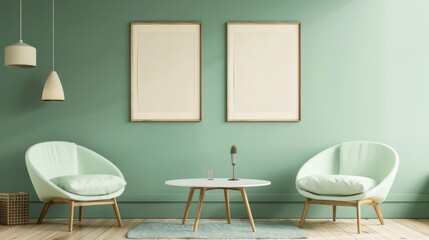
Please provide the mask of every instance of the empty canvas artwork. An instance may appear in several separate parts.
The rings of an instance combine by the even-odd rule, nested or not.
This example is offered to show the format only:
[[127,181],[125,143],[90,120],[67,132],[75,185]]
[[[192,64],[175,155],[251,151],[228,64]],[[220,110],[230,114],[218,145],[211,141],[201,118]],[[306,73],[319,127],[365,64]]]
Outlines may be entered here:
[[241,23],[229,22],[228,26],[228,46],[227,55],[228,61],[227,86],[228,104],[227,115],[228,121],[300,121],[300,24],[287,22],[265,23]]
[[201,74],[200,23],[165,23],[137,22],[132,24],[132,47],[131,94],[131,121],[201,121],[201,94],[200,90],[201,86]]

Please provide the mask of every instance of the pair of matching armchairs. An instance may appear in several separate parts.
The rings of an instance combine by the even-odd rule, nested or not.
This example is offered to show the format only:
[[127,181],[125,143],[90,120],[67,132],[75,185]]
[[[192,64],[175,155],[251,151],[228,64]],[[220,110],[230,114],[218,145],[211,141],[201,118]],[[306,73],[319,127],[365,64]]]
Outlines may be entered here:
[[27,169],[36,192],[39,198],[44,204],[44,206],[37,223],[40,224],[44,218],[49,208],[52,204],[61,203],[69,204],[70,210],[69,232],[73,231],[74,213],[74,208],[79,206],[79,221],[82,221],[83,211],[83,207],[88,206],[109,204],[113,207],[119,226],[122,227],[122,222],[116,198],[121,195],[124,191],[126,183],[122,174],[118,168],[102,156],[86,148],[70,142],[65,142],[55,141],[53,142],[45,142],[34,145],[28,149],[25,156]]
[[[357,208],[357,232],[361,233],[361,205],[368,204],[373,206],[381,224],[385,224],[379,204],[385,200],[394,180],[399,164],[399,157],[394,149],[384,144],[372,142],[345,142],[326,149],[309,160],[300,169],[296,178],[296,188],[306,199],[299,228],[303,228],[307,212],[310,204],[333,205],[333,221],[336,221],[336,206],[351,206]],[[82,221],[83,207],[95,205],[109,204],[113,206],[119,226],[123,226],[116,200],[124,191],[126,183],[122,174],[117,167],[100,155],[88,149],[70,142],[57,142],[42,142],[29,148],[26,154],[26,163],[29,174],[39,199],[45,204],[37,223],[40,224],[51,205],[57,203],[68,203],[70,207],[70,216],[69,231],[73,230],[74,208],[79,206],[79,221]]]

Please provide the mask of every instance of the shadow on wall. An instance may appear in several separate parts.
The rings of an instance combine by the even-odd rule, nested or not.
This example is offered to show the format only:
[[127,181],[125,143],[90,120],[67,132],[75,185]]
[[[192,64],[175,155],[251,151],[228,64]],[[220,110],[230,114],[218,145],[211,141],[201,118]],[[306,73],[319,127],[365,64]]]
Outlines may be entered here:
[[[5,114],[0,114],[0,121],[3,129],[1,138],[10,140],[0,146],[7,148],[7,144],[11,143],[15,139],[27,134],[34,129],[35,125],[34,124],[42,116],[38,113],[44,108],[44,104],[41,99],[43,87],[43,83],[40,79],[40,75],[36,74],[34,76],[28,77],[15,77],[10,79],[14,85],[8,88],[12,91],[7,94],[7,102],[2,103],[0,107]],[[19,129],[19,131],[13,131],[13,129]],[[17,93],[10,93],[15,92]]]
[[41,99],[43,87],[43,83],[39,80],[41,79],[36,79],[36,77],[32,77],[32,79],[26,83],[20,91],[17,106],[20,110],[22,112],[29,110],[35,110],[35,109],[43,107],[43,103]]
[[[29,77],[21,77],[24,79],[13,78],[9,81],[15,81],[15,85],[18,90],[5,106],[8,110],[7,114],[0,114],[0,121],[3,127],[2,136],[3,140],[7,140],[2,143],[0,147],[0,157],[2,164],[0,170],[0,181],[9,182],[2,185],[2,191],[9,192],[15,192],[22,191],[30,193],[30,198],[34,197],[35,193],[33,189],[26,169],[24,157],[25,152],[28,146],[20,140],[31,132],[34,127],[34,119],[38,118],[36,113],[43,107],[43,103],[41,99],[43,84],[38,75],[39,74]],[[20,131],[14,131],[15,127],[19,126]],[[17,147],[21,151],[14,151]],[[17,141],[21,142],[17,145]]]
[[[34,190],[32,186],[31,181],[29,177],[25,163],[24,156],[21,154],[16,154],[15,152],[11,152],[5,151],[1,156],[2,162],[2,166],[0,169],[0,180],[9,183],[2,185],[2,192],[28,192],[30,195],[30,200],[38,199]],[[14,173],[12,175],[7,173]]]
[[[253,218],[297,218],[296,211],[291,211],[291,206],[296,207],[298,202],[299,209],[306,199],[298,193],[295,187],[295,179],[298,171],[301,166],[297,165],[292,167],[282,168],[266,177],[260,177],[264,179],[271,181],[271,185],[261,188],[249,188],[246,190],[249,195],[249,201],[252,207]],[[240,199],[236,204],[238,205],[237,210],[241,215],[239,217],[245,217],[247,216],[245,212]],[[257,196],[261,194],[268,194],[269,196]],[[308,158],[305,155],[303,162]],[[262,191],[259,194],[258,191]],[[300,213],[301,209],[298,210]]]
[[[419,198],[416,200],[419,202],[423,202],[429,205],[429,176],[428,174],[426,184],[423,185],[423,190],[422,188],[420,195],[419,193]],[[426,212],[426,214],[425,215],[429,217],[429,208],[425,208]]]
[[428,174],[426,184],[424,186],[421,192],[420,199],[417,200],[429,202],[429,176]]

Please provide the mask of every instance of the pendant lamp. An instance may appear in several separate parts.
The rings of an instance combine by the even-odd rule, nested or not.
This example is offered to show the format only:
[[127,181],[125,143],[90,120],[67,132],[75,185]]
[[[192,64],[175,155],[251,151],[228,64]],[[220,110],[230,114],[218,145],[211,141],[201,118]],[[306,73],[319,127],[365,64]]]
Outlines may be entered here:
[[54,0],[52,0],[52,70],[49,74],[45,83],[42,95],[42,100],[45,101],[64,101],[64,94],[61,82],[57,73],[55,70],[55,38],[54,40],[55,32],[55,26],[54,24],[55,20],[54,16],[55,10]]
[[27,44],[22,41],[22,0],[20,0],[20,38],[19,42],[9,46],[5,47],[5,66],[9,67],[18,68],[31,68],[36,67],[36,48],[33,47]]

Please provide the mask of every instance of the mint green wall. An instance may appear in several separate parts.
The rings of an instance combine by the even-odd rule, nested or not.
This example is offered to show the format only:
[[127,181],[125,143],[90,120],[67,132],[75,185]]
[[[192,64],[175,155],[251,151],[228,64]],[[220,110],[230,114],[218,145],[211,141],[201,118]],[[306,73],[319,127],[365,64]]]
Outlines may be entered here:
[[[267,179],[273,181],[271,186],[248,190],[255,217],[298,217],[301,211],[303,198],[298,195],[294,186],[295,173],[305,161],[318,152],[341,141],[356,140],[369,140],[387,143],[397,149],[401,162],[396,181],[383,208],[385,217],[429,217],[429,191],[429,93],[429,30],[429,1],[371,0],[304,1],[268,0],[91,0],[56,0],[56,67],[64,87],[66,102],[42,102],[40,98],[44,82],[51,68],[51,0],[24,1],[24,41],[36,47],[38,52],[38,65],[36,69],[17,70],[0,67],[0,191],[26,191],[31,193],[31,216],[37,216],[41,207],[33,189],[24,164],[24,155],[27,148],[38,142],[52,140],[72,141],[92,149],[108,158],[124,172],[128,185],[125,194],[119,199],[123,217],[178,217],[182,215],[187,189],[164,186],[164,180],[189,177],[205,177],[208,169],[214,169],[217,177],[230,177],[229,146],[236,144],[239,152],[238,177]],[[298,123],[280,122],[226,123],[226,25],[227,21],[300,21],[302,25],[302,121]],[[131,21],[202,21],[203,121],[198,123],[130,123],[130,25]],[[0,5],[0,44],[2,57],[4,47],[18,41],[18,0],[1,0]],[[203,217],[224,217],[221,192],[210,192],[203,210]],[[87,217],[113,216],[110,206],[88,208]],[[320,206],[310,208],[309,217],[330,217],[330,208]],[[63,205],[52,209],[47,217],[66,217],[68,211]],[[232,203],[232,214],[236,217],[245,216],[241,203]],[[354,216],[354,209],[340,208],[339,215],[343,217]],[[376,217],[369,207],[364,209],[364,217]]]

